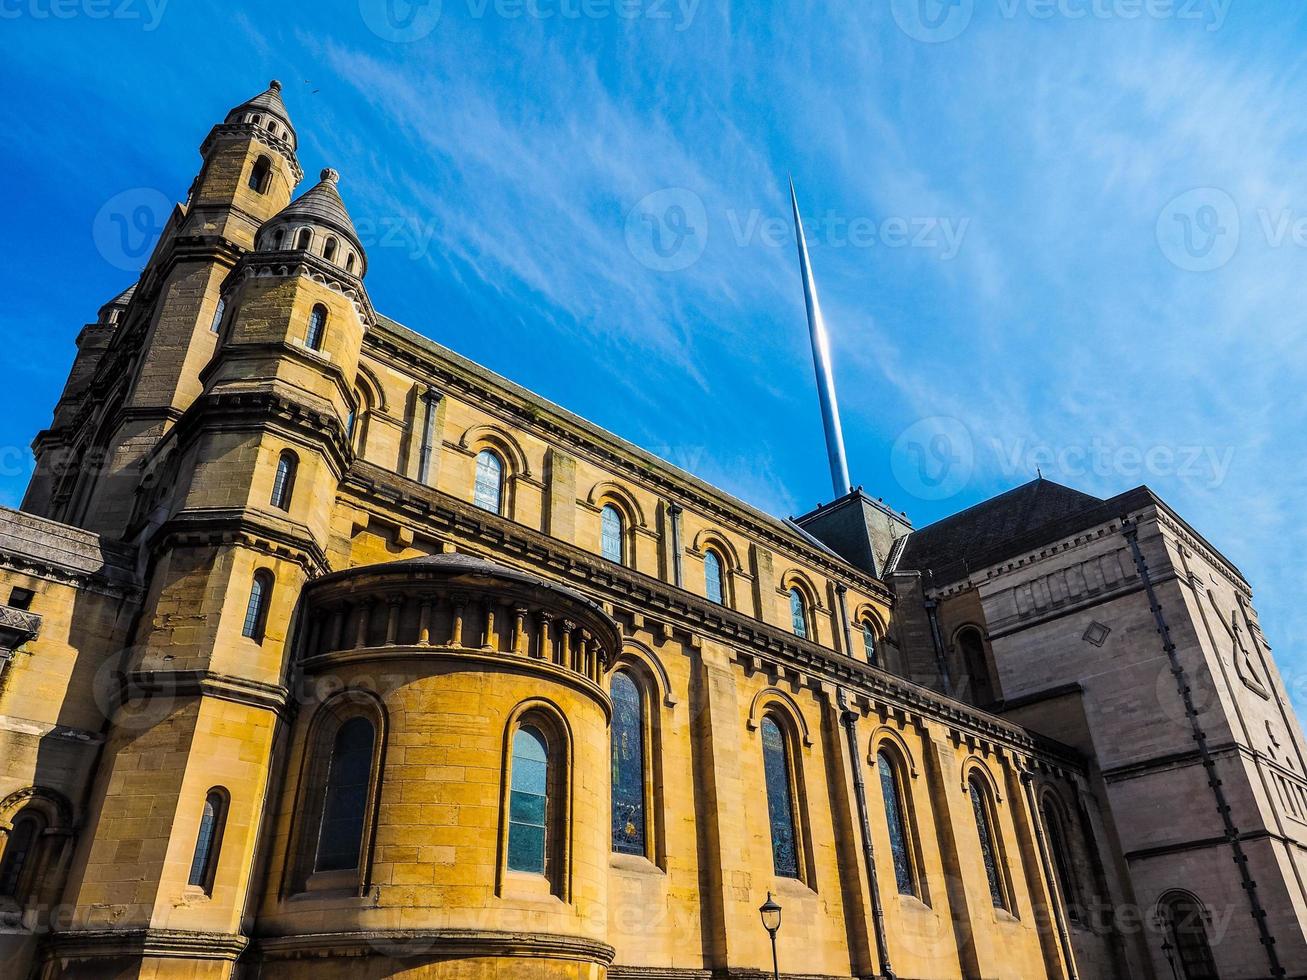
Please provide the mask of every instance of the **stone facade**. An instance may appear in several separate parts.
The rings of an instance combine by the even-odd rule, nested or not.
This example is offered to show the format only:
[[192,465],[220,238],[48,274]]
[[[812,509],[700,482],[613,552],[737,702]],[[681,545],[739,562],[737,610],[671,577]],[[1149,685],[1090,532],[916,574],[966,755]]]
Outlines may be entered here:
[[218,123],[200,147],[204,166],[139,279],[85,328],[22,510],[0,513],[0,975],[51,977],[755,978],[770,974],[773,951],[758,910],[770,894],[783,906],[777,961],[787,978],[1304,976],[1304,745],[1239,572],[1145,489],[1108,501],[1037,485],[1016,513],[1002,498],[923,531],[859,491],[792,522],[765,515],[375,312],[363,281],[368,264],[331,171],[298,198],[297,138],[276,83]]

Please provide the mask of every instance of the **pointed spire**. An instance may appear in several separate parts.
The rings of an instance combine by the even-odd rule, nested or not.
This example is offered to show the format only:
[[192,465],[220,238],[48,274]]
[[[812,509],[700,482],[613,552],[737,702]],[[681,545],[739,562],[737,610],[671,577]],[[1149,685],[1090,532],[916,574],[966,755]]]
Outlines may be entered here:
[[837,498],[849,493],[851,486],[833,375],[828,338],[819,304],[792,176],[789,181],[800,268],[803,283],[817,385],[833,488]]

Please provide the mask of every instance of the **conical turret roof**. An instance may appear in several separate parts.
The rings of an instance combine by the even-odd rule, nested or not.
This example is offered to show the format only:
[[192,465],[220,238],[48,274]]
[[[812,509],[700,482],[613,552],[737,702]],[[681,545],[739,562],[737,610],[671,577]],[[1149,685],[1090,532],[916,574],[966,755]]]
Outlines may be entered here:
[[361,263],[360,276],[366,269],[366,255],[356,230],[338,190],[339,173],[330,167],[321,171],[320,182],[293,201],[264,225],[264,229],[285,228],[293,232],[296,227],[307,224],[329,229],[345,239],[358,255]]
[[266,90],[234,108],[228,113],[226,121],[229,123],[237,121],[247,112],[254,112],[273,115],[283,122],[293,134],[294,129],[280,93],[282,88],[280,81],[273,79]]

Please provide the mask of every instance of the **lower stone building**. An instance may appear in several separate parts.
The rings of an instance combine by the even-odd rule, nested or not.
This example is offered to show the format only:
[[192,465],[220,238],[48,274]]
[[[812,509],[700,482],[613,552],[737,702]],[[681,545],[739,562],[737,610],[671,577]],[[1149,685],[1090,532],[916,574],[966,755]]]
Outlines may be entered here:
[[330,170],[300,197],[296,133],[275,83],[216,124],[201,145],[202,167],[138,281],[83,328],[67,386],[34,447],[38,465],[21,511],[0,510],[0,976],[696,979],[770,976],[774,946],[759,911],[769,899],[781,907],[775,965],[786,978],[1246,978],[1307,976],[1307,749],[1239,571],[1145,487],[1103,501],[1041,479],[923,530],[859,490],[793,521],[767,516],[377,313],[363,283],[368,261]]

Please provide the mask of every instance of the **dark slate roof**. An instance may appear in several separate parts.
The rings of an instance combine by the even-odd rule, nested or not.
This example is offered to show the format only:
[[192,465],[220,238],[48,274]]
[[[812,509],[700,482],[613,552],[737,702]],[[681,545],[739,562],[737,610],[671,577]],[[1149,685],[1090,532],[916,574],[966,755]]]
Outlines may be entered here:
[[271,114],[276,116],[290,128],[293,129],[288,113],[280,94],[282,86],[280,82],[274,79],[270,81],[268,89],[234,108],[228,114],[226,121],[230,122],[247,111],[253,111]]
[[898,569],[930,570],[940,584],[959,577],[1012,542],[1024,537],[1041,528],[1103,504],[1100,498],[1039,478],[967,509],[910,534],[897,565]]
[[310,223],[330,228],[350,240],[366,269],[366,257],[355,228],[338,190],[339,173],[330,167],[321,171],[320,182],[292,202],[264,226],[269,227],[278,224]]

